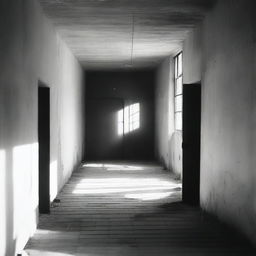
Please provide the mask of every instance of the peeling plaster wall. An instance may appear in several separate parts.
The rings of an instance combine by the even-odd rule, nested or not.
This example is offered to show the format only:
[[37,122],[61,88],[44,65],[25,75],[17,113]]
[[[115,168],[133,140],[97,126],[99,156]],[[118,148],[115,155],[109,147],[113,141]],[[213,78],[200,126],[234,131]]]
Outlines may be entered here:
[[201,191],[201,204],[203,208],[234,224],[249,235],[256,243],[256,225],[254,204],[255,198],[253,191],[256,181],[254,176],[255,168],[251,163],[254,158],[252,144],[254,126],[252,126],[254,97],[252,97],[255,85],[255,81],[253,76],[254,58],[253,54],[255,46],[253,35],[253,22],[255,22],[252,12],[254,5],[253,1],[220,1],[214,10],[208,15],[203,27],[203,68],[202,115]]
[[188,35],[183,45],[183,84],[189,84],[201,82],[202,64],[202,26],[200,23],[200,25],[192,30]]
[[201,205],[203,209],[216,215],[222,220],[233,225],[247,235],[256,244],[255,193],[256,182],[255,169],[256,164],[255,157],[256,138],[255,133],[256,128],[255,117],[256,102],[255,85],[256,80],[255,59],[255,2],[250,0],[239,0],[235,1],[219,1],[212,11],[208,13],[201,27],[193,31],[184,43],[184,77],[185,83],[193,83],[202,80],[202,116],[201,139],[201,182],[200,189]]
[[[250,0],[234,0],[219,1],[213,9],[207,13],[205,20],[189,33],[183,45],[183,72],[184,84],[202,82],[202,116],[201,139],[201,180],[200,189],[201,207],[205,210],[216,215],[222,220],[234,226],[248,236],[256,244],[256,221],[255,217],[256,211],[255,197],[256,193],[256,177],[255,172],[256,160],[256,91],[255,87],[256,77],[256,49],[255,45],[256,25],[255,18],[256,10],[254,1]],[[177,150],[175,146],[180,145],[180,142],[173,143],[171,138],[175,136],[173,122],[173,75],[169,57],[158,69],[156,93],[156,155],[168,168],[176,172],[175,165],[178,161],[172,158],[172,151],[181,153],[181,147]],[[179,169],[181,173],[181,163]]]
[[173,71],[174,69],[173,58],[169,57],[158,67],[157,74],[155,94],[155,125],[155,153],[158,160],[168,169],[180,177],[182,170],[182,150],[181,146],[182,142],[182,135],[180,131],[175,131],[174,122],[174,76]]
[[79,64],[66,46],[55,32],[49,21],[45,18],[38,3],[33,0],[3,0],[0,4],[0,30],[1,34],[0,45],[0,57],[1,61],[0,78],[0,205],[1,209],[0,216],[0,255],[12,256],[21,250],[36,228],[38,213],[38,129],[37,125],[38,115],[38,79],[50,87],[51,114],[51,143],[50,147],[51,167],[51,199],[53,199],[71,174],[73,170],[82,160],[84,135],[83,128],[83,73]]

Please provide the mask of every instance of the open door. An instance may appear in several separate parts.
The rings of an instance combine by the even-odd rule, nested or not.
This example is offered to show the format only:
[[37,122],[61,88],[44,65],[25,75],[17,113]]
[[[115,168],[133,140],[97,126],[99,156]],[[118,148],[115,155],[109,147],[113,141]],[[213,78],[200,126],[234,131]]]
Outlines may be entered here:
[[201,84],[187,84],[183,86],[183,182],[183,189],[182,193],[183,201],[186,203],[194,205],[199,205],[200,201],[200,149],[201,127]]
[[49,213],[50,211],[50,169],[50,111],[50,88],[46,87],[39,83],[38,92],[38,130],[39,152],[39,213]]

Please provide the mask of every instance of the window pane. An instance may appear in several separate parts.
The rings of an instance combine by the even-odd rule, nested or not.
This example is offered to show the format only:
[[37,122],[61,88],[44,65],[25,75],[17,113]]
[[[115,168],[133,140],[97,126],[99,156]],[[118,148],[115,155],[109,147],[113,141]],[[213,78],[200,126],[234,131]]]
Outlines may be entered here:
[[182,94],[182,86],[183,80],[182,82],[182,77],[180,77],[176,80],[176,84],[175,95]]
[[125,111],[122,110],[118,111],[118,135],[122,135],[124,130],[124,122],[123,118],[124,116],[124,112]]
[[176,114],[175,112],[175,126],[176,130],[182,130],[182,113],[181,112],[177,112]]
[[175,112],[180,111],[182,111],[182,95],[178,95],[180,96],[176,96],[175,99]]
[[178,76],[182,75],[183,70],[182,69],[182,53],[178,55]]
[[175,74],[175,78],[179,77],[178,76],[178,58],[176,57],[174,58],[175,64],[174,62]]
[[141,110],[140,109],[139,103],[134,104],[132,105],[133,107],[133,113],[137,113]]
[[137,113],[132,116],[131,117],[131,122],[139,121],[139,113]]
[[140,126],[140,125],[139,121],[137,121],[133,123],[133,128],[134,130],[139,128]]
[[129,127],[129,131],[133,131],[133,124],[134,123],[130,122]]
[[125,107],[124,110],[124,133],[128,133],[129,131],[129,107]]

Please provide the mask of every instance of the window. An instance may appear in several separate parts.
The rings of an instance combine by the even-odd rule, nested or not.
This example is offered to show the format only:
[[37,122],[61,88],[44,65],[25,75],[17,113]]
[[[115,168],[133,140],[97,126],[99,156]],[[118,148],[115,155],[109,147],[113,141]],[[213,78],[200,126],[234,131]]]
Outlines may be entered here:
[[140,105],[139,103],[135,103],[135,104],[130,105],[119,111],[118,112],[118,134],[121,135],[124,133],[125,134],[131,132],[140,128]]
[[129,130],[132,131],[138,129],[140,125],[140,108],[139,103],[138,103],[131,105],[129,108],[129,113],[130,111],[129,116],[130,118],[129,123],[129,127],[130,125]]
[[175,88],[175,99],[174,97],[175,103],[175,129],[178,130],[182,130],[182,94],[183,88],[182,90],[183,84],[183,78],[182,59],[182,52],[175,56],[174,59],[174,66]]

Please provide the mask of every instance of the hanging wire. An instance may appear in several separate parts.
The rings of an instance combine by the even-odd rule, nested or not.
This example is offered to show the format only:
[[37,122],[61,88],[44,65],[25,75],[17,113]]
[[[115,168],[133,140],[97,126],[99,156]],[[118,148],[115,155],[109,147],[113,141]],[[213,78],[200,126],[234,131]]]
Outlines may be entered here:
[[131,53],[131,61],[130,65],[132,66],[133,62],[133,58],[134,44],[134,14],[132,14],[132,38]]

